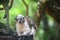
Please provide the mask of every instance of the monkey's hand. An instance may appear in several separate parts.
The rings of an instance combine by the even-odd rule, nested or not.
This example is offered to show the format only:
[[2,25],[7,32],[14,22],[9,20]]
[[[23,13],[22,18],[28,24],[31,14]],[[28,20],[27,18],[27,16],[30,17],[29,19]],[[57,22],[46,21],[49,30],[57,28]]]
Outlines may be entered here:
[[22,35],[30,35],[31,30],[29,29],[27,30],[25,30]]

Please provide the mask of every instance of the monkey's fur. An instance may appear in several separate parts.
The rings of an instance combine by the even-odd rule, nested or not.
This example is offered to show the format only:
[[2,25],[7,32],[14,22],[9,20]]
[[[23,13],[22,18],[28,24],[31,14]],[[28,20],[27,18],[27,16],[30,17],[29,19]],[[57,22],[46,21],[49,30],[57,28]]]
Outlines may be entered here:
[[18,36],[27,35],[35,35],[36,31],[36,26],[33,21],[33,20],[28,17],[29,16],[24,17],[23,15],[18,15],[16,18],[17,22],[16,23],[16,29]]

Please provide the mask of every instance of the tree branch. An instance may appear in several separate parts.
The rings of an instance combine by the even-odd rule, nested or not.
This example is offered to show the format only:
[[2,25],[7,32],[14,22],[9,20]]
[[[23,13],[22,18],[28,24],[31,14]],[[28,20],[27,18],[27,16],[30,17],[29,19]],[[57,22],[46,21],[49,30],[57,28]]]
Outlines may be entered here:
[[26,16],[28,16],[29,11],[28,4],[23,0],[22,1],[24,4],[26,8]]

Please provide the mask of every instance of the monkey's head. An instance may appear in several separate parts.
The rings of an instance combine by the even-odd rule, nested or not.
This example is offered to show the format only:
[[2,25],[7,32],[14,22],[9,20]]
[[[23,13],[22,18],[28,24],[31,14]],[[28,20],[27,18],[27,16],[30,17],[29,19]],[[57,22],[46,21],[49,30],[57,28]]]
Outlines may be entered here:
[[17,15],[16,18],[15,18],[18,23],[24,23],[25,21],[25,17],[22,15]]

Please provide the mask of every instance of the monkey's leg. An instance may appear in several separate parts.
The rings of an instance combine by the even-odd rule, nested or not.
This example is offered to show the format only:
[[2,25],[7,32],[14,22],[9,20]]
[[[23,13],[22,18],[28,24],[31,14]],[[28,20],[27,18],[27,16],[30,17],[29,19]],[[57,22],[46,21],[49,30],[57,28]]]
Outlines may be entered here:
[[5,10],[5,15],[6,19],[7,31],[9,34],[9,7],[7,3],[3,4],[3,6]]

